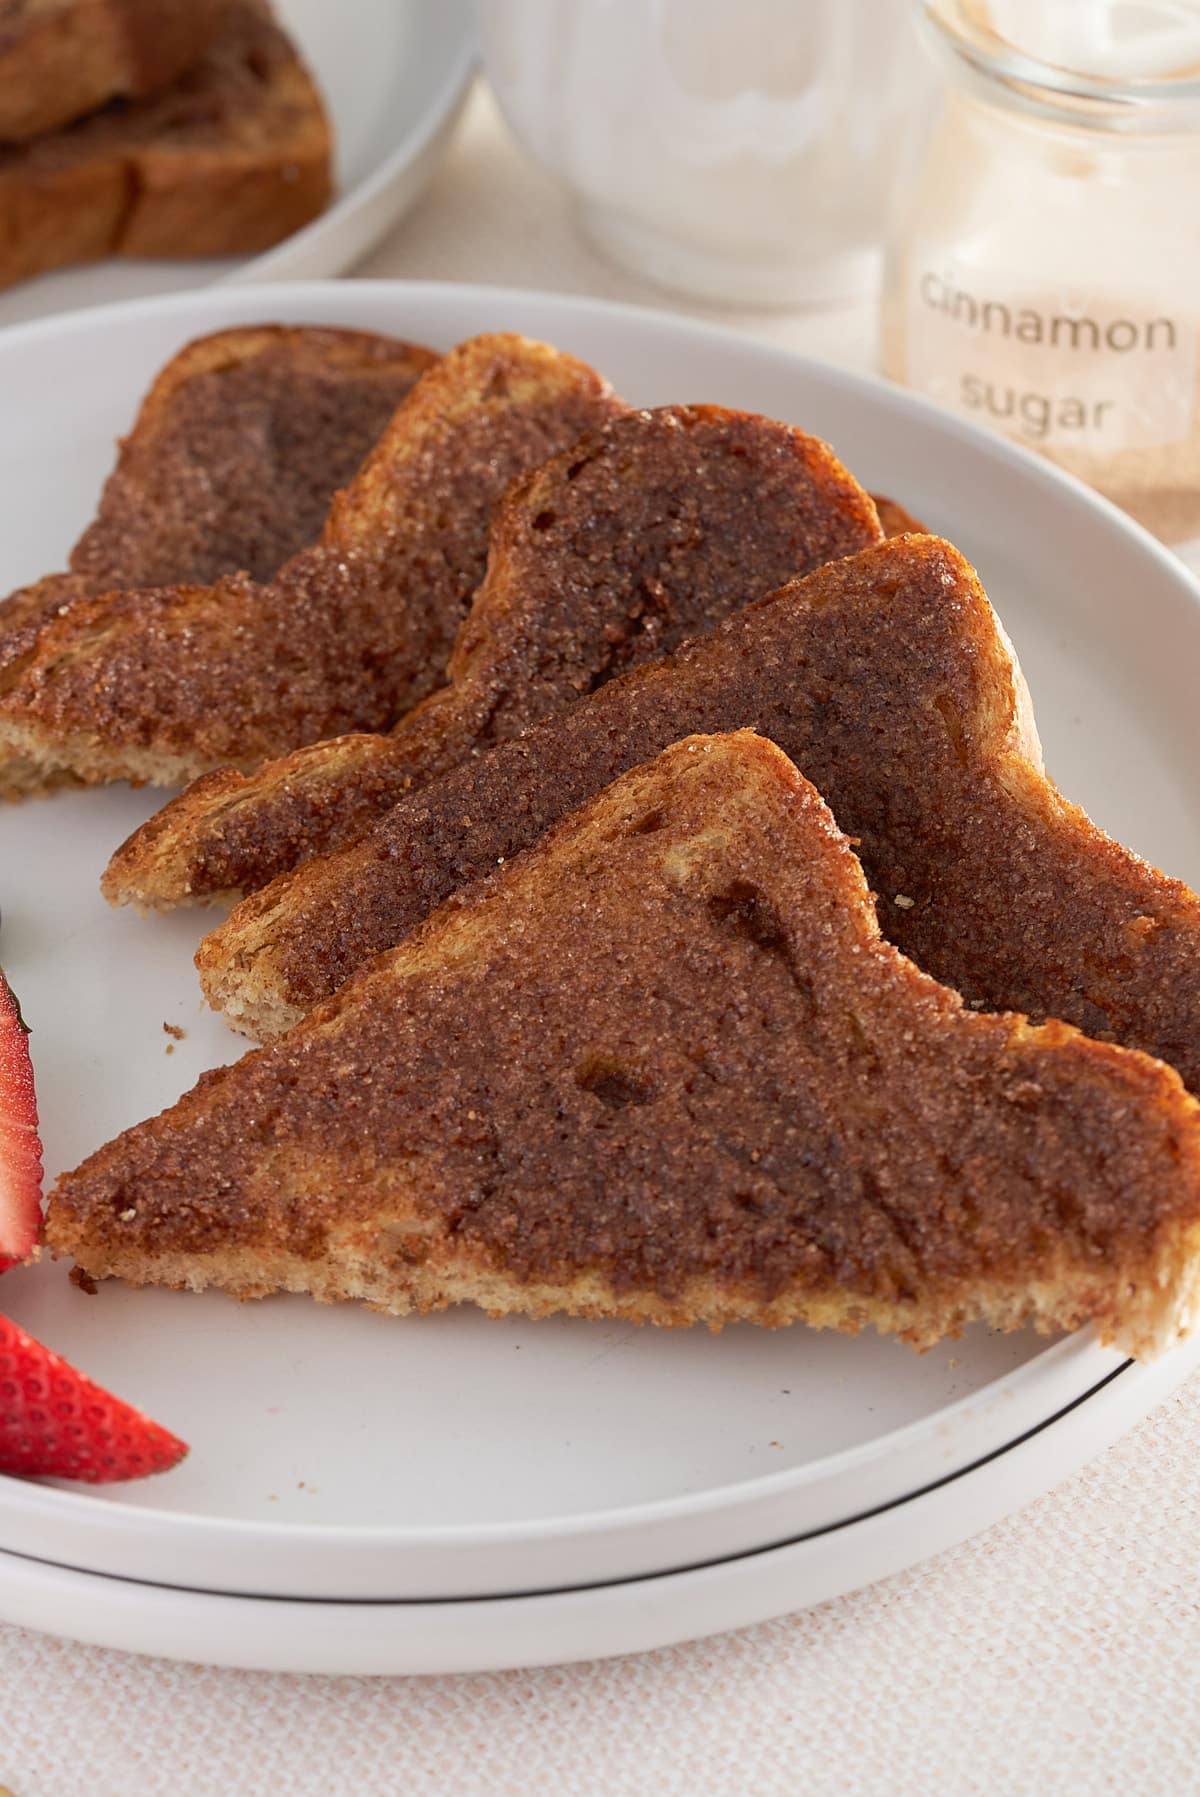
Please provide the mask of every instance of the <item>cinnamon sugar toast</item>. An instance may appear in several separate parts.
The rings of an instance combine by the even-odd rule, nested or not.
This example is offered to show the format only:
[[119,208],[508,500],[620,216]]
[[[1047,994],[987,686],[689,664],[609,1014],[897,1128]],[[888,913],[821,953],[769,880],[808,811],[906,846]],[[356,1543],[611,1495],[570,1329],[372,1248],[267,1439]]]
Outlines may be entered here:
[[268,1037],[286,1028],[373,954],[394,944],[449,894],[517,853],[620,774],[685,734],[755,725],[806,771],[859,851],[879,904],[882,932],[927,971],[986,1007],[1056,1017],[1166,1059],[1200,1092],[1200,899],[1103,835],[1045,779],[1021,672],[974,573],[949,543],[908,536],[817,571],[654,665],[626,676],[515,742],[498,747],[398,805],[356,847],[310,862],[247,900],[202,943],[197,958],[208,999],[237,1027]]
[[217,34],[229,0],[8,0],[0,9],[0,142],[13,142],[48,132],[96,109],[115,97],[138,98],[153,94],[170,85],[200,58]]
[[369,332],[268,325],[230,329],[191,341],[164,366],[148,391],[104,488],[96,516],[71,552],[68,571],[47,576],[0,602],[0,665],[29,649],[43,625],[79,600],[122,589],[211,582],[238,570],[267,581],[287,558],[318,537],[336,490],[348,483],[415,382],[438,359],[431,350]]
[[110,901],[160,905],[256,887],[309,854],[349,841],[405,793],[707,627],[791,577],[881,538],[875,507],[824,444],[785,424],[721,408],[675,406],[620,416],[523,480],[506,497],[493,522],[486,575],[450,657],[445,686],[387,736],[355,736],[324,742],[265,766],[249,779],[228,768],[203,779],[164,809],[118,851],[104,879]]
[[748,733],[686,740],[614,783],[512,865],[444,907],[280,1041],[210,1073],[170,1111],[125,1133],[60,1181],[48,1203],[46,1241],[90,1275],[260,1297],[280,1288],[402,1313],[470,1301],[495,1314],[557,1312],[669,1324],[800,1321],[854,1332],[870,1324],[924,1347],[978,1318],[999,1329],[1097,1327],[1101,1339],[1137,1356],[1156,1353],[1192,1325],[1200,1286],[1200,1106],[1163,1064],[1050,1023],[973,1012],[881,939],[863,873],[820,797],[776,747]]
[[0,287],[69,264],[111,256],[169,258],[244,255],[263,250],[307,224],[323,210],[331,191],[331,136],[320,96],[299,55],[262,0],[230,0],[219,31],[204,56],[169,88],[149,98],[115,102],[61,129],[19,144],[0,146]]
[[209,584],[123,591],[85,601],[45,627],[30,650],[0,669],[0,785],[10,794],[43,790],[62,780],[176,784],[229,761],[248,769],[299,744],[351,729],[384,729],[441,680],[455,632],[484,569],[491,506],[515,476],[578,438],[621,406],[596,371],[547,346],[511,335],[491,335],[462,344],[427,371],[400,406],[351,485],[337,495],[318,543],[295,554],[268,584],[237,574]]

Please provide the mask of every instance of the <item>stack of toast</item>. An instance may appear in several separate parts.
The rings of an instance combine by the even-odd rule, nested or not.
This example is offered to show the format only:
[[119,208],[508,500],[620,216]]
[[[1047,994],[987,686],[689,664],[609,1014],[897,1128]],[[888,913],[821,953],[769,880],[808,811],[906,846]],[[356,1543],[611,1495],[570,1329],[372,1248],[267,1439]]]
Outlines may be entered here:
[[319,92],[301,58],[263,0],[10,0],[0,11],[0,287],[52,269],[113,255],[169,258],[256,253],[317,217],[331,192],[331,133]]
[[[0,606],[0,779],[10,796],[117,778],[193,782],[116,851],[102,880],[108,899],[145,908],[234,901],[196,956],[209,1002],[266,1044],[95,1154],[50,1195],[44,1239],[88,1275],[258,1297],[281,1288],[403,1312],[471,1301],[492,1312],[885,1328],[922,1347],[971,1321],[1055,1331],[1088,1323],[1133,1354],[1156,1353],[1193,1325],[1200,1278],[1200,899],[1100,833],[1045,776],[1030,699],[1013,650],[970,566],[892,501],[872,501],[823,443],[775,421],[700,404],[632,410],[585,364],[519,337],[479,337],[444,355],[349,333],[235,332],[191,346],[159,377],[70,567]],[[232,459],[241,412],[279,420],[278,453],[252,466]],[[166,498],[208,463],[228,470],[198,509]],[[320,405],[327,458],[299,423]],[[162,508],[170,529],[134,528]],[[252,517],[234,496],[257,485]]]

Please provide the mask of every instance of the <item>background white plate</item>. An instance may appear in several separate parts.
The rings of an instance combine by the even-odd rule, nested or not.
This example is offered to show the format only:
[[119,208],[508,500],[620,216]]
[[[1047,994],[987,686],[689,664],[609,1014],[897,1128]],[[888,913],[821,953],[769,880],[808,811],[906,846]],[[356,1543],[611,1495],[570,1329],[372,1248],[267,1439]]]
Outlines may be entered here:
[[[1055,1345],[976,1332],[921,1359],[890,1342],[790,1332],[662,1333],[574,1322],[492,1324],[474,1313],[403,1322],[286,1299],[262,1306],[105,1287],[91,1300],[67,1285],[61,1266],[7,1275],[0,1297],[12,1315],[183,1434],[193,1455],[167,1478],[91,1494],[0,1480],[0,1549],[98,1573],[267,1599],[394,1600],[407,1631],[422,1599],[511,1599],[460,1608],[461,1642],[437,1663],[477,1666],[649,1644],[643,1603],[605,1598],[604,1616],[629,1616],[588,1640],[579,1596],[566,1633],[532,1638],[504,1618],[530,1594],[668,1573],[711,1562],[836,1529],[787,1553],[788,1578],[763,1579],[764,1554],[744,1561],[759,1616],[831,1593],[963,1536],[1080,1460],[1113,1431],[1115,1391],[1127,1421],[1184,1374],[1193,1356],[1122,1373],[1061,1425],[1042,1431],[1022,1484],[1005,1479],[1010,1443],[1099,1387],[1120,1362],[1083,1336]],[[0,337],[0,590],[59,564],[89,514],[112,447],[155,368],[190,335],[246,319],[322,320],[387,330],[443,345],[479,329],[522,328],[595,361],[633,401],[712,400],[768,411],[826,435],[866,483],[890,492],[952,536],[979,565],[1027,666],[1052,772],[1106,826],[1184,878],[1200,879],[1200,830],[1188,790],[1200,743],[1193,693],[1200,620],[1194,584],[1174,560],[1102,502],[1046,465],[887,387],[667,316],[552,296],[434,286],[354,283],[206,291],[26,327]],[[189,956],[204,921],[193,914],[149,921],[106,911],[94,884],[109,850],[156,800],[116,789],[30,805],[0,815],[1,950],[32,1024],[50,1173],[175,1095],[239,1045],[200,1008]],[[318,1605],[274,1604],[276,1649],[258,1638],[254,1662],[365,1669]],[[895,1504],[887,1554],[873,1561],[845,1547],[864,1511]],[[746,1620],[749,1585],[737,1604],[678,1609],[681,1632]],[[204,1652],[236,1662],[250,1652],[231,1598],[223,1633],[206,1628]],[[937,1500],[902,1501],[996,1454]],[[167,1056],[163,1021],[184,1024],[187,1037]],[[197,1652],[184,1612],[177,1611],[179,1652]],[[64,1627],[71,1610],[47,1599],[46,1626]]]
[[335,134],[335,197],[318,220],[254,258],[155,261],[115,259],[54,273],[0,291],[0,326],[138,296],[190,290],[209,281],[305,278],[338,274],[367,252],[419,197],[431,176],[466,95],[475,59],[472,0],[274,0],[275,12],[297,42],[322,91]]

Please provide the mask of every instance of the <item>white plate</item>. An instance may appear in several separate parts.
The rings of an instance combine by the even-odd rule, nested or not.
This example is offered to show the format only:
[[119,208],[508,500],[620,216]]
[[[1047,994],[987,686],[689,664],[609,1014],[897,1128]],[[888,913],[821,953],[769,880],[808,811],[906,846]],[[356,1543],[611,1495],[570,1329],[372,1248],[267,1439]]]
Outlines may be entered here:
[[[0,1611],[6,1619],[86,1641],[179,1659],[291,1672],[438,1674],[494,1670],[646,1651],[748,1624],[828,1599],[903,1570],[935,1551],[955,1545],[1034,1497],[1115,1439],[1178,1383],[1181,1367],[1167,1363],[1138,1372],[1127,1361],[1093,1397],[1083,1400],[977,1466],[890,1506],[785,1545],[653,1577],[516,1597],[433,1602],[320,1602],[220,1595],[81,1572],[0,1551]],[[1200,1363],[1200,1343],[1180,1351],[1190,1372]]]
[[155,261],[115,259],[53,273],[0,292],[0,326],[144,295],[190,290],[211,280],[261,281],[335,275],[362,257],[418,198],[430,179],[465,98],[476,56],[471,0],[277,0],[275,12],[300,47],[322,91],[335,133],[335,196],[319,219],[255,258]]
[[[148,1584],[122,1586],[121,1614],[141,1604],[178,1619],[178,1651],[237,1661],[251,1651],[238,1616],[280,1616],[284,1597],[289,1622],[255,1636],[255,1664],[414,1668],[413,1603],[443,1617],[429,1665],[481,1666],[651,1644],[675,1614],[681,1634],[731,1624],[821,1598],[961,1537],[1059,1476],[1180,1379],[1194,1356],[1124,1371],[1086,1335],[1053,1345],[978,1331],[921,1359],[888,1341],[790,1332],[663,1333],[567,1321],[493,1324],[472,1312],[404,1322],[290,1299],[259,1306],[107,1287],[91,1300],[67,1285],[61,1267],[8,1274],[0,1297],[12,1315],[190,1439],[193,1455],[168,1477],[93,1494],[0,1480],[0,1549],[97,1574],[207,1591],[203,1614],[227,1619],[192,1635],[189,1615]],[[1105,825],[1179,875],[1200,879],[1200,828],[1189,793],[1200,737],[1192,684],[1200,632],[1195,586],[1176,562],[1111,508],[1043,463],[894,389],[676,318],[560,297],[441,286],[354,283],[225,290],[149,301],[27,327],[0,337],[0,590],[58,564],[88,515],[117,434],[157,365],[191,335],[245,319],[342,322],[446,344],[481,328],[522,328],[588,357],[637,402],[708,399],[772,412],[828,436],[857,473],[951,534],[980,566],[1027,665],[1052,771]],[[113,1131],[163,1105],[238,1045],[200,1005],[189,956],[204,920],[188,914],[149,921],[105,909],[95,885],[108,851],[155,803],[150,795],[114,790],[28,805],[0,817],[3,956],[32,1023],[50,1172],[72,1163]],[[0,1611],[68,1629],[73,1614],[28,1573],[0,1585]],[[730,1560],[717,1584],[738,1601],[667,1604],[648,1632],[646,1589],[711,1589],[695,1566]],[[520,1607],[574,1587],[569,1628],[533,1635],[510,1620]],[[329,1600],[372,1600],[369,1649],[321,1623]],[[166,1652],[162,1629],[109,1632],[80,1598],[78,1632]],[[884,1505],[888,1548],[874,1559],[848,1545]],[[585,1587],[637,1577],[645,1583],[608,1587],[589,1644]],[[1013,1440],[1040,1429],[1021,1481],[1008,1477]],[[809,1535],[784,1553],[787,1576],[763,1577],[764,1551]],[[167,1056],[163,1021],[184,1024],[187,1037]],[[400,1632],[385,1650],[389,1601]]]

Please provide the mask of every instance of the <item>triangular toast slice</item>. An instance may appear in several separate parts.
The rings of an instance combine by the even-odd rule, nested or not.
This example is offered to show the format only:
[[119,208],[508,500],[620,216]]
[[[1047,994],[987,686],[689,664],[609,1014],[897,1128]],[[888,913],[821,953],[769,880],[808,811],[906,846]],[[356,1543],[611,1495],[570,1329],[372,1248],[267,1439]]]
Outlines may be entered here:
[[686,734],[755,725],[806,770],[860,850],[886,935],[931,973],[987,1007],[1060,1018],[1167,1059],[1200,1092],[1200,899],[1106,837],[1044,777],[1024,680],[973,569],[947,542],[908,536],[819,570],[655,665],[628,675],[512,744],[502,745],[397,806],[357,847],[309,863],[246,901],[201,946],[197,959],[208,998],[237,1026],[268,1037],[287,1027],[372,954],[392,945],[454,890],[505,861],[627,769]]
[[[331,193],[331,135],[321,98],[300,55],[262,0],[230,0],[216,35],[201,59],[164,90],[144,98],[116,101],[53,132],[0,149],[0,287],[63,266],[111,256],[181,258],[251,254],[278,242],[318,216]],[[146,30],[157,34],[156,5],[148,11]]]
[[435,363],[404,400],[352,484],[336,498],[318,543],[292,557],[269,584],[233,576],[208,585],[142,589],[89,599],[46,626],[29,652],[0,669],[0,782],[33,791],[65,776],[91,783],[121,779],[171,785],[229,761],[248,768],[301,743],[352,729],[385,728],[441,680],[454,635],[484,568],[491,506],[516,475],[548,458],[622,406],[596,371],[550,347],[503,333],[472,339]]
[[248,779],[227,768],[205,778],[170,804],[119,850],[104,878],[109,900],[159,906],[253,889],[313,853],[350,841],[402,795],[704,629],[793,576],[879,540],[881,531],[873,503],[822,442],[777,421],[713,406],[673,406],[619,417],[518,483],[495,513],[485,576],[450,657],[446,685],[388,735],[334,739],[268,764]]
[[403,1312],[472,1301],[494,1314],[559,1312],[675,1324],[798,1321],[853,1330],[872,1323],[923,1347],[979,1318],[998,1328],[1068,1329],[1089,1321],[1127,1353],[1152,1354],[1191,1324],[1200,1282],[1200,1107],[1166,1066],[1051,1023],[1037,1029],[1018,1016],[974,1013],[881,939],[861,868],[817,793],[776,747],[749,733],[686,740],[612,785],[511,866],[445,907],[279,1042],[207,1075],[174,1109],[129,1131],[59,1183],[48,1206],[46,1240],[90,1274],[257,1297],[281,1288]]
[[29,650],[43,624],[79,600],[123,589],[213,582],[240,569],[261,582],[270,579],[286,559],[318,538],[336,491],[351,480],[403,398],[437,358],[431,350],[384,336],[351,330],[266,325],[230,329],[191,341],[164,366],[149,389],[103,490],[96,516],[72,550],[67,571],[49,575],[0,602],[0,665]]

